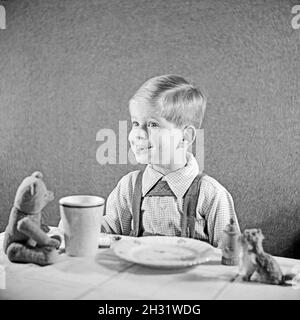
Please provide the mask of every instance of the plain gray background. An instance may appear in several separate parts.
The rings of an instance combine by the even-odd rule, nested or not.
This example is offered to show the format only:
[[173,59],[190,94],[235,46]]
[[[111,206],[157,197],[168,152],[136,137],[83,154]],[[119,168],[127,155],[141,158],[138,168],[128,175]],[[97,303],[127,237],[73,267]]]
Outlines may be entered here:
[[95,137],[101,128],[110,128],[118,132],[119,120],[129,120],[127,104],[129,98],[146,79],[155,75],[173,73],[182,75],[200,87],[209,98],[204,126],[205,138],[205,171],[223,184],[232,193],[241,228],[260,227],[265,235],[265,249],[273,254],[300,258],[299,138],[300,126],[300,64],[299,60],[300,30],[294,30],[291,25],[292,16],[291,9],[298,1],[278,0],[262,1],[180,0],[107,0],[37,1],[15,0],[0,2],[6,8],[7,29],[0,32],[0,231],[4,231],[17,187],[24,177],[36,170],[42,170],[47,185],[55,194],[55,200],[45,208],[49,223],[56,225],[59,219],[58,198],[71,194],[96,194],[106,197],[122,176],[136,167],[129,165],[101,165],[97,163],[96,152],[100,144]]

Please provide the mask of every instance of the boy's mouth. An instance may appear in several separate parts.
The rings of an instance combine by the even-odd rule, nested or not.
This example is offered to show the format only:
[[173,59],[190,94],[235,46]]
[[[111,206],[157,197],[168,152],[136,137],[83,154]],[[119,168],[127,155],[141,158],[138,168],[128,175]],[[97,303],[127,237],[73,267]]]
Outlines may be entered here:
[[148,146],[140,146],[136,145],[135,148],[137,152],[140,152],[149,150],[153,148],[154,147],[150,145]]

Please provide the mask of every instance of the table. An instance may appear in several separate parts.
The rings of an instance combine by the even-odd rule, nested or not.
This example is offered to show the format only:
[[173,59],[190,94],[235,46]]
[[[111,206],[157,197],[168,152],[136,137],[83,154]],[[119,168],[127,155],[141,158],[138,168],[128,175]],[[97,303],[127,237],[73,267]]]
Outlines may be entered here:
[[[100,248],[96,257],[70,257],[63,253],[59,257],[58,262],[53,265],[41,267],[33,264],[23,264],[11,263],[3,252],[2,245],[4,233],[0,233],[0,264],[2,271],[2,288],[3,284],[3,271],[5,275],[5,283],[6,289],[2,289],[0,284],[0,299],[30,299],[39,300],[48,299],[52,300],[56,299],[105,300],[159,300],[163,299],[170,300],[237,300],[266,299],[270,300],[277,299],[300,299],[300,288],[289,286],[282,286],[243,282],[235,278],[239,268],[235,266],[225,266],[220,263],[221,253],[220,249],[215,249],[216,257],[211,261],[188,269],[170,270],[162,270],[149,268],[121,260],[113,252],[111,248]],[[294,266],[300,267],[300,260],[276,257],[284,273]],[[51,228],[51,232],[55,232],[57,228]]]

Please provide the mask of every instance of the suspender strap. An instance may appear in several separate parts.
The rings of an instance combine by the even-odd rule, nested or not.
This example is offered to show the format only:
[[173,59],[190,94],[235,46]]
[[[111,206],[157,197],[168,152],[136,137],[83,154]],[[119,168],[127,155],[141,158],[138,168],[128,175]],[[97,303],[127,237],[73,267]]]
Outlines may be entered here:
[[142,223],[142,212],[141,208],[142,196],[142,179],[144,170],[141,170],[138,174],[135,185],[134,190],[132,202],[133,228],[130,233],[130,236],[134,236],[136,237],[141,236],[143,232]]
[[181,236],[184,237],[194,238],[195,233],[196,211],[200,190],[202,179],[205,174],[201,173],[196,176],[191,185],[184,196],[183,203],[183,214],[181,228],[181,232],[182,230]]

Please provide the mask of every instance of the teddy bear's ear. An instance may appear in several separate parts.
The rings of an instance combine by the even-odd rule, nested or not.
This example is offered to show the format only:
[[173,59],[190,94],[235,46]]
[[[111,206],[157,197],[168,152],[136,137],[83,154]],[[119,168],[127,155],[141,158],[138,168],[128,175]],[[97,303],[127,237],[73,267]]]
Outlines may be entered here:
[[38,183],[34,182],[30,185],[30,192],[32,196],[36,193],[37,184]]
[[262,240],[265,238],[263,234],[261,229],[257,229],[257,231]]
[[36,172],[32,173],[32,176],[36,178],[42,179],[43,178],[43,174],[39,171],[34,171]]

